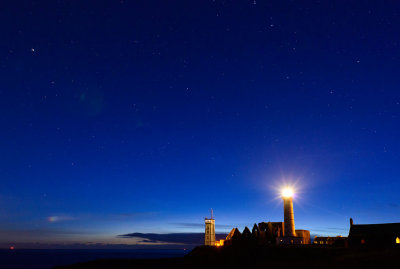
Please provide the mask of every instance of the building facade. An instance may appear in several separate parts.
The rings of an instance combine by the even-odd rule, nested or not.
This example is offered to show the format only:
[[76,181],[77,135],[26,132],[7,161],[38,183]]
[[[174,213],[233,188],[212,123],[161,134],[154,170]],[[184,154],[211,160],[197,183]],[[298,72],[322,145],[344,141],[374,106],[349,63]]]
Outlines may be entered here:
[[205,218],[205,245],[208,246],[215,246],[215,221],[213,217],[213,213],[211,209],[211,219]]
[[348,238],[346,237],[341,236],[331,237],[328,236],[328,237],[315,236],[313,243],[315,245],[327,245],[341,247],[347,247],[348,245]]

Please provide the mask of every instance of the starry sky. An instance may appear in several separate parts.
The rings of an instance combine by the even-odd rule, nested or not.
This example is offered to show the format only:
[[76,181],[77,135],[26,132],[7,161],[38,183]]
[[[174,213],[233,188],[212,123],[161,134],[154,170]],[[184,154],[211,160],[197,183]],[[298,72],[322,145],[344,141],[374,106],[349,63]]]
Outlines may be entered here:
[[137,239],[117,237],[129,233],[189,233],[204,232],[203,221],[213,207],[217,232],[225,233],[234,227],[243,228],[262,221],[283,221],[283,210],[278,188],[284,185],[295,185],[296,195],[294,202],[296,228],[309,229],[313,235],[347,235],[351,216],[355,223],[399,222],[400,154],[400,4],[396,1],[321,1],[242,0],[238,1],[218,0],[186,1],[180,0],[32,1],[6,1],[0,5],[0,248],[11,244],[36,246],[58,244],[138,244]]

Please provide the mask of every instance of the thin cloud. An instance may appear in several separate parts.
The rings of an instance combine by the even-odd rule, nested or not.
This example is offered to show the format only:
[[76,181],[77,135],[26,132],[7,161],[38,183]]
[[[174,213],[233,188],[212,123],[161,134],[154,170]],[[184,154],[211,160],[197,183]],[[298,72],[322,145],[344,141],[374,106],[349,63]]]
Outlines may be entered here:
[[50,216],[46,218],[48,222],[53,223],[67,221],[74,220],[75,218],[71,216],[63,215],[59,216]]
[[[119,238],[138,238],[143,239],[139,242],[147,243],[151,242],[152,243],[162,243],[160,242],[174,244],[197,245],[200,245],[204,243],[204,233],[169,233],[165,234],[149,233],[132,233],[116,236]],[[227,234],[216,234],[216,239],[224,239]]]
[[[177,227],[188,228],[200,228],[204,229],[204,224],[202,223],[174,223],[172,224],[179,226]],[[217,224],[214,226],[219,229],[230,229],[234,227],[233,225],[229,225]]]
[[343,235],[347,235],[349,231],[349,230],[345,228],[327,227],[322,227],[318,228],[314,228],[313,231],[317,232],[319,235],[324,234],[328,234],[332,235],[333,234],[338,235],[338,233],[341,233]]

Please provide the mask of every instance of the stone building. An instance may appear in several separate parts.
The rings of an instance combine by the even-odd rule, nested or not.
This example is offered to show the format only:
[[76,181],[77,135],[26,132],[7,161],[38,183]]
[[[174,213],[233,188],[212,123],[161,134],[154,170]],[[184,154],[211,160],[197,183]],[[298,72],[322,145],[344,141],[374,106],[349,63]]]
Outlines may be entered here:
[[315,236],[313,243],[315,245],[326,245],[342,247],[347,247],[348,245],[348,239],[349,238],[340,236],[332,237],[327,237]]
[[361,246],[378,247],[400,246],[400,223],[369,224],[353,224],[353,220],[350,218],[350,228],[348,240],[351,247]]
[[227,236],[224,245],[239,244],[246,244],[267,245],[284,244],[282,243],[291,244],[310,244],[310,232],[306,230],[296,230],[296,235],[298,232],[298,236],[294,237],[290,237],[293,242],[288,241],[283,242],[284,238],[289,238],[289,237],[285,237],[284,228],[284,222],[263,222],[256,224],[254,224],[251,233],[249,228],[246,226],[241,234],[238,228],[233,228]]
[[295,230],[296,236],[297,237],[302,238],[302,242],[299,243],[301,244],[311,244],[310,231],[308,230]]

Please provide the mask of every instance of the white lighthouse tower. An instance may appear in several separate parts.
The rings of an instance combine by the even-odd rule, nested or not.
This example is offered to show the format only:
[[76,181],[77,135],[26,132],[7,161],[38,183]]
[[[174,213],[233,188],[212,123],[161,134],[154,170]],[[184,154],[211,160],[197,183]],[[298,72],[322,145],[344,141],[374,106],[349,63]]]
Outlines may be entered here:
[[213,217],[213,210],[211,209],[211,219],[205,218],[205,245],[208,246],[215,246],[215,221]]

